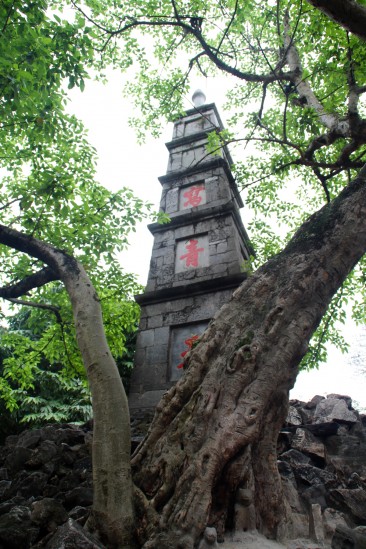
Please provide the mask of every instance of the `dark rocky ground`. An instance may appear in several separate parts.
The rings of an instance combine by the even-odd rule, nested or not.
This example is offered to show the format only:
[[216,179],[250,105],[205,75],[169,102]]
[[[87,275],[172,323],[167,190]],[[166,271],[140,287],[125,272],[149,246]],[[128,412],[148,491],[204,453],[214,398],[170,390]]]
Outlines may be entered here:
[[[289,532],[290,539],[311,538],[314,548],[353,549],[366,549],[366,417],[353,409],[351,399],[345,396],[331,395],[327,397],[315,397],[308,403],[292,401],[287,421],[280,435],[278,444],[279,466],[292,519]],[[103,547],[80,528],[85,524],[92,501],[91,459],[90,454],[92,436],[91,425],[79,426],[65,424],[48,426],[8,437],[4,446],[0,447],[0,549],[97,549]],[[250,504],[248,499],[248,509],[239,509],[242,529],[250,526]]]

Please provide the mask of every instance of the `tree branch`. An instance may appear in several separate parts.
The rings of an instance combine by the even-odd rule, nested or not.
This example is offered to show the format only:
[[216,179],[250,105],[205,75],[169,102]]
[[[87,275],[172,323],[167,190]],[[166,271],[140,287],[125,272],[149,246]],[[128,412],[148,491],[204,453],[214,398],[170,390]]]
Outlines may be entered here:
[[287,54],[287,60],[291,73],[295,75],[293,81],[301,98],[304,97],[308,106],[314,109],[318,116],[319,120],[324,126],[330,130],[337,128],[341,135],[346,136],[349,130],[347,122],[340,126],[338,117],[333,114],[326,113],[325,109],[314,93],[307,80],[302,78],[303,72],[301,61],[293,39],[290,36],[290,30],[289,15],[286,14],[284,22],[284,43]]
[[59,308],[48,304],[39,303],[30,301],[13,298],[3,298],[15,304],[27,306],[41,309],[48,310],[54,313],[57,319],[57,321],[60,325],[62,323],[62,319],[61,317]]
[[182,20],[190,17],[178,15],[176,19],[170,19],[163,16],[154,16],[149,20],[138,20],[134,18],[124,18],[129,21],[117,29],[108,29],[91,18],[72,0],[73,6],[91,23],[104,33],[109,36],[108,41],[111,37],[120,35],[134,28],[141,26],[156,26],[167,27],[171,26],[181,28],[185,33],[190,34],[195,37],[200,44],[207,57],[215,64],[217,68],[242,80],[250,82],[255,82],[268,83],[276,81],[292,81],[293,75],[284,73],[276,74],[259,75],[251,73],[244,72],[226,63],[218,57],[218,51],[216,47],[212,47],[203,36],[199,28],[193,27]]
[[0,297],[9,300],[15,299],[36,288],[41,287],[48,283],[52,281],[58,280],[59,278],[53,270],[48,267],[46,267],[33,274],[26,277],[17,283],[0,288]]
[[330,18],[352,33],[356,35],[363,40],[366,40],[366,8],[354,0],[306,0],[312,5],[321,11]]

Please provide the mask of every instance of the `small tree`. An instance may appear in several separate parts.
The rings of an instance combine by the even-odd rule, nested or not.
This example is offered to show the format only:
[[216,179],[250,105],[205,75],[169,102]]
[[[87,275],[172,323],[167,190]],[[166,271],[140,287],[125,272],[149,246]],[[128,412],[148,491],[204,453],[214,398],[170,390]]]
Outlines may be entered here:
[[[243,7],[235,0],[212,5],[206,2],[142,1],[129,6],[129,12],[109,1],[91,1],[79,7],[73,24],[47,19],[43,5],[9,3],[2,11],[5,55],[3,101],[4,118],[12,129],[4,138],[6,165],[11,172],[2,201],[3,224],[0,228],[7,285],[0,290],[1,297],[15,299],[46,284],[62,281],[71,300],[78,341],[92,391],[95,426],[93,457],[94,479],[94,504],[89,526],[96,529],[110,547],[129,547],[133,529],[144,548],[194,547],[207,523],[222,529],[239,486],[252,488],[258,529],[272,537],[285,536],[286,512],[276,465],[276,439],[287,410],[288,394],[311,339],[334,296],[366,252],[366,229],[365,140],[362,98],[365,57],[364,43],[300,1],[292,3],[247,1]],[[119,241],[114,231],[121,224],[128,229],[133,224],[136,201],[127,193],[113,196],[96,186],[90,176],[92,155],[75,120],[63,116],[59,84],[63,76],[82,87],[85,76],[84,52],[95,65],[94,48],[100,48],[100,66],[110,61],[127,68],[136,57],[141,67],[141,79],[131,87],[143,100],[144,123],[156,128],[156,112],[170,116],[181,110],[181,97],[194,66],[204,73],[216,67],[246,83],[230,93],[237,119],[245,118],[246,134],[238,139],[260,143],[263,157],[251,156],[236,170],[255,211],[291,219],[295,234],[282,249],[267,242],[263,248],[272,257],[248,278],[216,316],[197,345],[185,359],[185,372],[181,380],[163,397],[148,435],[132,459],[135,485],[133,489],[129,466],[129,430],[126,398],[103,331],[100,303],[80,260],[88,266],[96,248],[102,257],[113,258],[113,245]],[[187,71],[176,67],[166,79],[159,73],[149,73],[149,61],[134,34],[139,28],[152,35],[158,60],[177,64],[175,53],[179,45],[191,56]],[[294,202],[279,200],[285,176],[297,181],[303,201],[299,209]],[[234,139],[227,133],[210,138],[212,149]],[[106,228],[108,239],[95,235],[90,223]],[[346,1],[351,19],[354,9],[365,11],[359,3]],[[89,232],[79,222],[87,211]],[[252,114],[240,109],[251,104]],[[356,312],[361,319],[365,312],[359,307]],[[63,249],[73,250],[78,260]],[[322,328],[320,344],[327,332]],[[24,159],[30,174],[24,171]],[[120,214],[116,218],[112,204]]]

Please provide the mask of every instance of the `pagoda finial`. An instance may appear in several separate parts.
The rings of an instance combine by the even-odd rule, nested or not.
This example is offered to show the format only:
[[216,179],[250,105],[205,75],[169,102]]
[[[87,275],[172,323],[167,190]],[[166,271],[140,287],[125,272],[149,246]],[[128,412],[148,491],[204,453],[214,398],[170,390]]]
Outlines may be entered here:
[[193,93],[192,98],[192,100],[195,107],[197,108],[205,104],[206,98],[206,97],[202,90],[198,89]]

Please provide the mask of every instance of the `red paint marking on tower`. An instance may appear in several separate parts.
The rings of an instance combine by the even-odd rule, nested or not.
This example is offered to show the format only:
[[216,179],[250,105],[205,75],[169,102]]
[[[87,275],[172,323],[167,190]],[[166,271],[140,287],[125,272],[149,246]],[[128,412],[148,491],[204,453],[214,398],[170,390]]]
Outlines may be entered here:
[[204,186],[202,185],[200,186],[194,186],[190,187],[188,191],[187,191],[182,195],[188,200],[184,203],[184,207],[190,206],[194,207],[199,205],[202,201],[202,197],[200,196],[200,192],[204,190]]
[[199,253],[204,251],[204,248],[197,248],[198,241],[194,239],[191,239],[185,247],[188,253],[181,256],[180,255],[180,260],[185,260],[186,266],[187,267],[194,266],[192,267],[197,267],[198,265],[198,261]]

